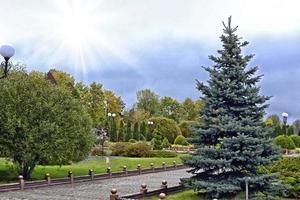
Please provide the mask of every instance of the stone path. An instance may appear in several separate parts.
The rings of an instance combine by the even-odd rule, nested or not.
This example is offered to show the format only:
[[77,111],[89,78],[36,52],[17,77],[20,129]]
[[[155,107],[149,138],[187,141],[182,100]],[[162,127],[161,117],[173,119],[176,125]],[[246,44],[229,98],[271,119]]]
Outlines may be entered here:
[[148,190],[151,190],[160,188],[161,182],[164,179],[168,181],[168,186],[173,186],[178,185],[180,178],[187,177],[191,176],[186,171],[186,168],[182,170],[179,170],[149,174],[137,176],[118,178],[113,179],[82,183],[74,184],[73,188],[71,185],[55,186],[44,188],[30,190],[9,192],[4,192],[0,193],[0,200],[67,200],[109,200],[110,189],[115,188],[118,190],[118,194],[121,195],[135,193],[139,192],[141,184],[146,182]]

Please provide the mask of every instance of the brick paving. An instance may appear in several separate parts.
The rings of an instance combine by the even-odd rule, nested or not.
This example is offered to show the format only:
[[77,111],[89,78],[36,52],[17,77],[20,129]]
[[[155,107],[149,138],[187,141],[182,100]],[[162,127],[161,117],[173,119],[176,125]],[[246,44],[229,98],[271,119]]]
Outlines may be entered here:
[[186,171],[186,169],[178,170],[144,175],[127,177],[83,183],[74,184],[73,187],[70,185],[54,186],[43,188],[22,191],[6,192],[0,193],[0,200],[109,200],[110,189],[115,188],[118,190],[118,194],[121,195],[135,193],[139,192],[141,183],[146,183],[148,186],[148,190],[151,190],[160,188],[161,182],[164,179],[168,181],[168,186],[174,186],[179,184],[180,178],[187,177],[191,176]]

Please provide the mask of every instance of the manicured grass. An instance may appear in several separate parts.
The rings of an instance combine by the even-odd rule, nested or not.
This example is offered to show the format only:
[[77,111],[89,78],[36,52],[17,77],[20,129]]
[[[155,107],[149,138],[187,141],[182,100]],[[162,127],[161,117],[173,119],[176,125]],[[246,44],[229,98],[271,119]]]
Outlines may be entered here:
[[[51,178],[59,178],[66,177],[69,170],[73,171],[74,176],[87,175],[89,169],[93,169],[95,173],[104,173],[107,167],[105,158],[98,157],[100,158],[96,160],[85,161],[78,163],[70,165],[56,166],[58,165],[50,166],[37,166],[33,172],[32,176],[32,180],[44,179],[44,173],[50,173]],[[179,164],[183,163],[180,157],[185,155],[179,155],[178,157],[172,158],[138,158],[118,157],[114,157],[110,158],[110,165],[112,172],[122,171],[123,166],[126,165],[128,170],[137,169],[137,165],[140,164],[142,168],[149,168],[151,163],[158,167],[162,165],[162,162],[166,162],[167,165],[172,165],[174,160]],[[13,164],[2,159],[0,159],[0,183],[3,183],[16,181],[17,173],[13,169]]]
[[[186,191],[173,194],[167,196],[166,200],[207,200],[209,199],[203,198],[202,198],[196,194],[193,190],[186,190]],[[239,193],[233,200],[244,200],[245,198],[245,193],[243,192]],[[144,199],[146,200],[155,200],[159,199],[157,194],[157,196],[149,198]],[[279,199],[276,200],[287,200],[289,199],[281,198]]]
[[[192,190],[188,190],[186,191],[170,195],[167,196],[166,200],[206,200],[196,195],[196,193]],[[156,200],[158,199],[158,195],[157,197],[153,197],[145,199],[146,200]]]

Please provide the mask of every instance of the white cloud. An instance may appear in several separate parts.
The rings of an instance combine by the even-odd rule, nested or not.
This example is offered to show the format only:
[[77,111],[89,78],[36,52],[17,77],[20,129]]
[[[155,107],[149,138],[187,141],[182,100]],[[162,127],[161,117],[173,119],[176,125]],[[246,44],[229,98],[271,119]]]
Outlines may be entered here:
[[[216,43],[222,30],[221,21],[226,20],[228,16],[233,15],[233,24],[240,25],[240,34],[248,40],[263,35],[270,37],[286,37],[300,32],[300,12],[298,12],[300,1],[296,0],[221,0],[121,0],[44,0],[0,0],[0,44],[11,43],[18,46],[17,55],[23,61],[33,64],[47,64],[55,67],[63,62],[69,65],[87,65],[91,67],[78,71],[95,70],[91,66],[96,63],[100,64],[110,57],[123,60],[134,67],[139,59],[132,55],[131,50],[148,41],[154,41],[158,38],[172,36],[172,38],[190,38],[201,41],[205,41],[208,45]],[[70,11],[70,7],[75,4],[79,4],[80,13],[85,20],[73,21],[71,26],[75,32],[74,23],[83,28],[88,29],[82,23],[88,19],[94,23],[86,22],[94,33],[88,34],[89,43],[73,42],[80,47],[80,51],[71,51],[77,48],[68,43],[76,41],[76,37],[80,38],[81,34],[75,33],[71,35],[72,31],[64,30],[65,35],[59,36],[55,35],[64,24],[62,24],[66,17],[66,11]]]

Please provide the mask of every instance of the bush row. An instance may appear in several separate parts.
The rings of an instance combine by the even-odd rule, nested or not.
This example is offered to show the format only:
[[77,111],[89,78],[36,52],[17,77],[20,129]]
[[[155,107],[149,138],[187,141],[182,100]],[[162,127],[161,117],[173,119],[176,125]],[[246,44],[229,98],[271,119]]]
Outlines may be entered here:
[[281,136],[278,136],[274,139],[274,143],[282,148],[287,149],[291,149],[289,150],[293,149],[298,148],[300,147],[300,136],[296,135],[292,135],[288,136],[284,135],[279,135]]
[[171,157],[175,157],[178,155],[174,152],[170,152],[159,150],[152,150],[152,146],[144,142],[131,143],[123,142],[118,142],[120,143],[116,143],[112,148],[112,154],[110,155],[117,156],[136,157],[162,157],[166,158]]

